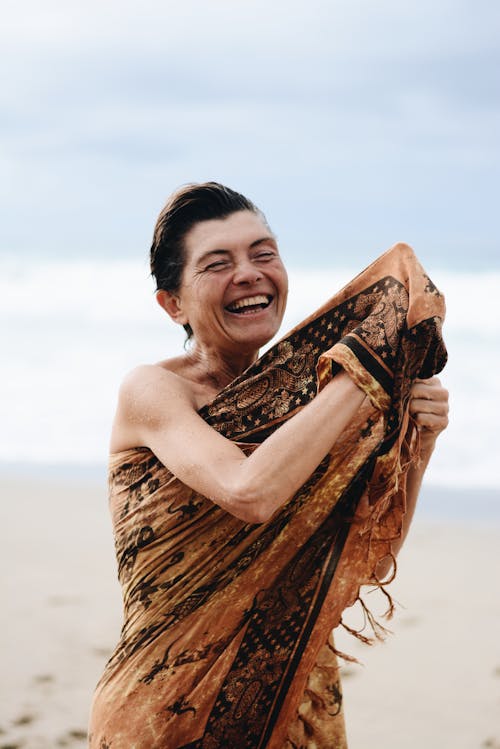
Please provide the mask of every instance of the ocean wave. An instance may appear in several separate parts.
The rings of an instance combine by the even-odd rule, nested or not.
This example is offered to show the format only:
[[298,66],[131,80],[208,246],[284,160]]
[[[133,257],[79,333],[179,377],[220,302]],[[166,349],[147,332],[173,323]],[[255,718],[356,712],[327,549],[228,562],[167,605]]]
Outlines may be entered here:
[[[4,364],[0,382],[5,399],[0,460],[46,463],[100,463],[105,455],[118,385],[125,372],[137,364],[174,356],[183,350],[184,332],[167,318],[154,299],[154,286],[145,263],[129,261],[32,262],[23,268],[16,260],[4,258],[0,263],[0,313],[4,322],[3,351]],[[450,427],[442,437],[426,476],[430,485],[500,487],[499,455],[493,415],[500,407],[500,380],[496,364],[500,362],[500,320],[497,313],[500,272],[459,273],[446,270],[431,272],[432,279],[445,294],[447,302],[447,318],[444,329],[450,360],[441,378],[450,391]],[[353,277],[358,270],[345,268],[307,269],[291,268],[289,304],[282,331],[292,327]]]

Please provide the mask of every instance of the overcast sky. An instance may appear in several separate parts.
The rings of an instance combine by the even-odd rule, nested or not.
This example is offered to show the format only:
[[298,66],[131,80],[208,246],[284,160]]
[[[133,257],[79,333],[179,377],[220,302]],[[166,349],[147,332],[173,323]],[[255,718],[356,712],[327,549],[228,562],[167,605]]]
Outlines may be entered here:
[[469,269],[500,268],[498,205],[499,166],[500,4],[495,0],[341,1],[201,0],[49,2],[6,0],[2,3],[0,84],[1,182],[0,253],[19,256],[136,258],[147,253],[155,218],[168,194],[181,183],[217,179],[247,194],[265,211],[288,260],[296,265],[366,262],[398,239],[411,243],[427,265]]

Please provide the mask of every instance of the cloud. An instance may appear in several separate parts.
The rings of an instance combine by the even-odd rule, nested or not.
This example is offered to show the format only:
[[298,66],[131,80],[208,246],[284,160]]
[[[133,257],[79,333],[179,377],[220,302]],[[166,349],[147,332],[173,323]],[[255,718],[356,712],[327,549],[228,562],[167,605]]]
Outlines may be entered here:
[[[486,69],[488,60],[497,55],[497,35],[500,11],[494,3],[478,2],[471,13],[470,4],[461,1],[409,4],[394,2],[312,2],[306,6],[296,1],[268,3],[261,0],[249,2],[186,0],[181,4],[154,2],[58,2],[6,4],[0,38],[15,75],[11,82],[11,93],[24,87],[32,93],[40,81],[44,84],[41,93],[72,91],[84,97],[130,91],[148,98],[167,84],[175,98],[223,98],[252,95],[286,98],[302,95],[327,97],[336,92],[368,88],[377,79],[399,86],[411,83],[405,73],[424,72],[424,83],[437,86],[473,77],[478,66]],[[79,82],[94,81],[95,87],[82,91]],[[473,65],[467,76],[466,63]]]
[[492,196],[497,177],[499,113],[495,76],[498,69],[497,42],[500,10],[495,3],[450,1],[412,3],[355,1],[304,3],[224,0],[171,2],[33,2],[6,2],[0,36],[5,62],[0,99],[5,172],[10,180],[0,187],[7,217],[0,234],[0,251],[36,247],[41,252],[108,252],[113,246],[128,254],[142,242],[165,195],[180,182],[216,177],[249,192],[275,219],[293,252],[312,234],[315,246],[336,242],[349,247],[411,236],[427,245],[440,246],[447,236],[464,258],[472,245],[485,247],[492,235]]

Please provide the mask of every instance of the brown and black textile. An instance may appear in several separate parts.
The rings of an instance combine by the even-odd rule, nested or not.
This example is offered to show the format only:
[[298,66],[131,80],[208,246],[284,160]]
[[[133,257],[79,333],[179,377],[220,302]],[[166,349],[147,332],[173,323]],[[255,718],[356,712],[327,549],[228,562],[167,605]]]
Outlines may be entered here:
[[263,525],[244,523],[180,482],[148,448],[139,447],[111,456],[109,479],[119,578],[123,590],[124,622],[119,642],[96,689],[90,725],[91,749],[341,749],[346,746],[340,684],[331,632],[339,624],[343,610],[357,600],[361,584],[376,581],[376,564],[391,553],[390,542],[400,533],[405,507],[405,471],[411,459],[409,444],[412,428],[408,412],[409,388],[416,377],[427,378],[442,369],[447,356],[440,336],[445,302],[407,245],[396,244],[335,296],[268,351],[199,413],[210,425],[249,452],[302,407],[342,366],[368,395],[356,418],[296,495]]

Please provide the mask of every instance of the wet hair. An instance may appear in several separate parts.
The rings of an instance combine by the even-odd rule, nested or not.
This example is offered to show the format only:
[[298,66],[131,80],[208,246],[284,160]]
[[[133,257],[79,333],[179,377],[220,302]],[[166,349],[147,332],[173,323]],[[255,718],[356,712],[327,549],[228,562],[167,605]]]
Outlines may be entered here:
[[[173,193],[160,213],[155,226],[150,253],[150,264],[151,274],[156,282],[157,290],[164,290],[175,293],[180,289],[185,260],[185,251],[184,240],[191,228],[200,222],[215,219],[223,219],[236,212],[247,210],[257,214],[267,224],[264,214],[245,196],[219,183],[212,182],[187,184]],[[189,341],[193,332],[188,323],[184,325]]]

